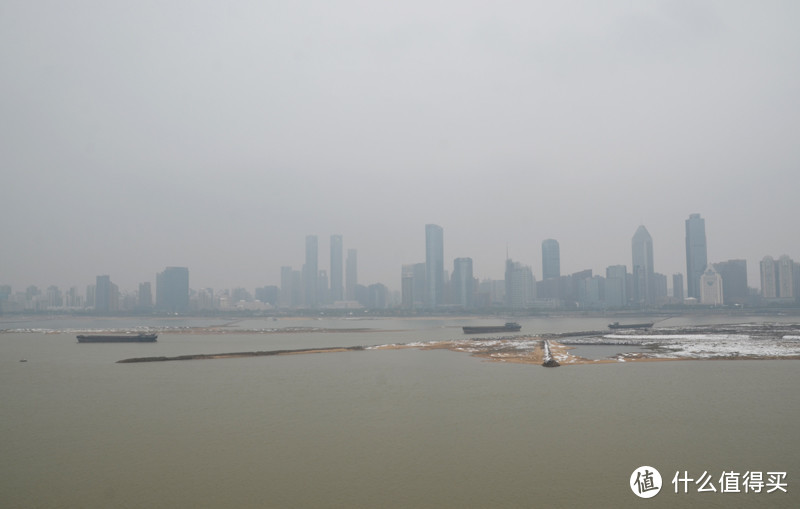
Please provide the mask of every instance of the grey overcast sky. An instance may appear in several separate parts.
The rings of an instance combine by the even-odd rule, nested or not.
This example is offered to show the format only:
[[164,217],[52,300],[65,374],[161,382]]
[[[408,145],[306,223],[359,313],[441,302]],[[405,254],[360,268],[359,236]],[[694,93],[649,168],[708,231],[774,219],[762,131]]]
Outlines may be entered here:
[[425,223],[437,223],[444,228],[446,270],[456,257],[473,257],[475,277],[502,279],[506,252],[541,276],[541,240],[552,237],[560,241],[563,274],[590,268],[603,276],[609,264],[631,264],[631,236],[644,223],[654,239],[655,270],[668,275],[685,271],[684,222],[691,212],[706,218],[709,262],[746,258],[750,286],[759,287],[758,262],[763,256],[788,254],[800,262],[800,198],[800,1],[618,1],[482,2],[465,0],[349,1],[2,1],[0,13],[0,282],[20,291],[30,284],[86,287],[99,274],[109,274],[122,290],[132,290],[167,266],[188,266],[191,288],[255,287],[280,283],[280,266],[302,267],[306,234],[319,235],[320,269],[329,269],[329,235],[343,234],[345,249],[358,249],[360,284],[382,283],[399,290],[401,264],[424,261]]

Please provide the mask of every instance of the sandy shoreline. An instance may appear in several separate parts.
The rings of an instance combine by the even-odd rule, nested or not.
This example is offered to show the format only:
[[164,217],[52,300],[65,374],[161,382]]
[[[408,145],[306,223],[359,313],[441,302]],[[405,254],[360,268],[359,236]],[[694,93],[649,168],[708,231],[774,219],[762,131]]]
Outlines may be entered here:
[[[740,324],[736,325],[649,328],[620,331],[589,331],[495,337],[462,337],[439,341],[425,341],[367,346],[330,347],[256,352],[240,352],[131,359],[127,359],[119,362],[140,362],[212,359],[372,350],[416,348],[422,350],[445,350],[464,353],[487,361],[556,366],[687,360],[800,360],[800,324]],[[163,334],[248,334],[325,333],[342,333],[346,334],[388,332],[378,328],[360,328],[292,327],[256,329],[236,328],[233,323],[202,327],[182,328],[158,331]],[[572,351],[591,352],[590,347],[606,347],[593,351],[605,358],[587,358],[577,355]]]
[[[426,344],[420,343],[375,346],[368,349],[398,349],[415,348],[423,350],[443,349],[456,352],[469,353],[475,357],[495,362],[504,362],[524,364],[543,364],[544,360],[543,341],[548,340],[552,356],[561,366],[599,364],[606,364],[703,360],[800,360],[800,355],[782,356],[761,356],[753,355],[731,356],[722,355],[707,357],[677,356],[672,357],[662,356],[653,356],[639,352],[629,353],[620,352],[617,356],[600,359],[590,359],[574,355],[569,351],[576,347],[560,343],[552,339],[535,336],[529,336],[507,340],[495,340],[487,342],[475,342],[471,345],[469,340],[444,341]],[[521,341],[534,342],[533,349],[529,350],[520,349],[515,345]]]

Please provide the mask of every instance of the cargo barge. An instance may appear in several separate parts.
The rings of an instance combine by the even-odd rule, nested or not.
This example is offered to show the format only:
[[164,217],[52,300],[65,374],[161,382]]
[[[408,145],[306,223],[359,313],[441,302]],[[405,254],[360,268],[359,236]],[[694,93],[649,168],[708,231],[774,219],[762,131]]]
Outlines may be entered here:
[[157,334],[150,334],[140,333],[138,334],[123,334],[103,335],[99,334],[77,335],[77,339],[79,343],[118,343],[141,342],[155,342],[157,338]]
[[616,329],[648,329],[652,327],[655,323],[646,323],[624,324],[620,324],[619,322],[615,322],[608,325],[609,329],[615,330]]
[[467,334],[491,333],[500,332],[517,332],[521,330],[521,325],[514,322],[508,322],[501,326],[466,326],[462,327],[464,333]]

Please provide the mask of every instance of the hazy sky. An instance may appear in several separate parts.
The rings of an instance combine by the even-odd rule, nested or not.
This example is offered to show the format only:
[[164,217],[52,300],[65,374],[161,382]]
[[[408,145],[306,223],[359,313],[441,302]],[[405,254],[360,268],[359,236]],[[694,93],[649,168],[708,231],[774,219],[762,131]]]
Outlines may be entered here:
[[506,252],[541,276],[541,240],[552,237],[560,242],[563,274],[590,268],[603,275],[608,264],[631,264],[631,237],[641,223],[653,236],[656,272],[685,272],[684,220],[693,212],[706,218],[709,262],[747,258],[750,286],[759,287],[758,262],[764,255],[800,257],[800,28],[800,1],[584,1],[532,2],[414,1],[71,1],[3,0],[0,9],[0,280],[20,291],[29,284],[83,287],[104,273],[126,291],[168,266],[188,266],[192,288],[279,285],[281,265],[302,268],[306,234],[320,235],[320,269],[329,269],[329,235],[342,234],[345,247],[359,250],[359,283],[380,282],[399,290],[401,264],[424,261],[425,223],[438,223],[444,230],[446,270],[456,257],[473,257],[475,277],[502,279]]

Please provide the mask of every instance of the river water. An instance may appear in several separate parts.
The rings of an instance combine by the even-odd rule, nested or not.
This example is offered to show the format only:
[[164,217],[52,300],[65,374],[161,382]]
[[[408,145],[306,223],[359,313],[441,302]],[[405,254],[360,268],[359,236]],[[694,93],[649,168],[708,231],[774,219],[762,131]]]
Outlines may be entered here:
[[[798,507],[800,503],[800,390],[799,361],[674,361],[572,366],[557,368],[488,362],[457,352],[406,349],[137,364],[115,364],[122,358],[334,346],[368,345],[461,338],[458,319],[434,320],[247,320],[232,324],[232,330],[293,326],[375,329],[367,332],[331,332],[192,334],[185,332],[161,334],[156,344],[77,344],[74,332],[5,332],[0,337],[0,507],[12,507],[585,507]],[[786,472],[786,493],[722,493],[717,479],[724,473]],[[602,329],[609,321],[590,317],[523,320],[523,333]],[[631,473],[643,464],[660,470],[664,486],[656,498],[640,500],[629,487]],[[677,471],[699,479],[704,471],[713,476],[717,492],[699,493],[693,482],[686,493],[675,493],[671,481]],[[58,323],[59,330],[97,327],[87,321]],[[38,322],[13,328],[40,328]]]

